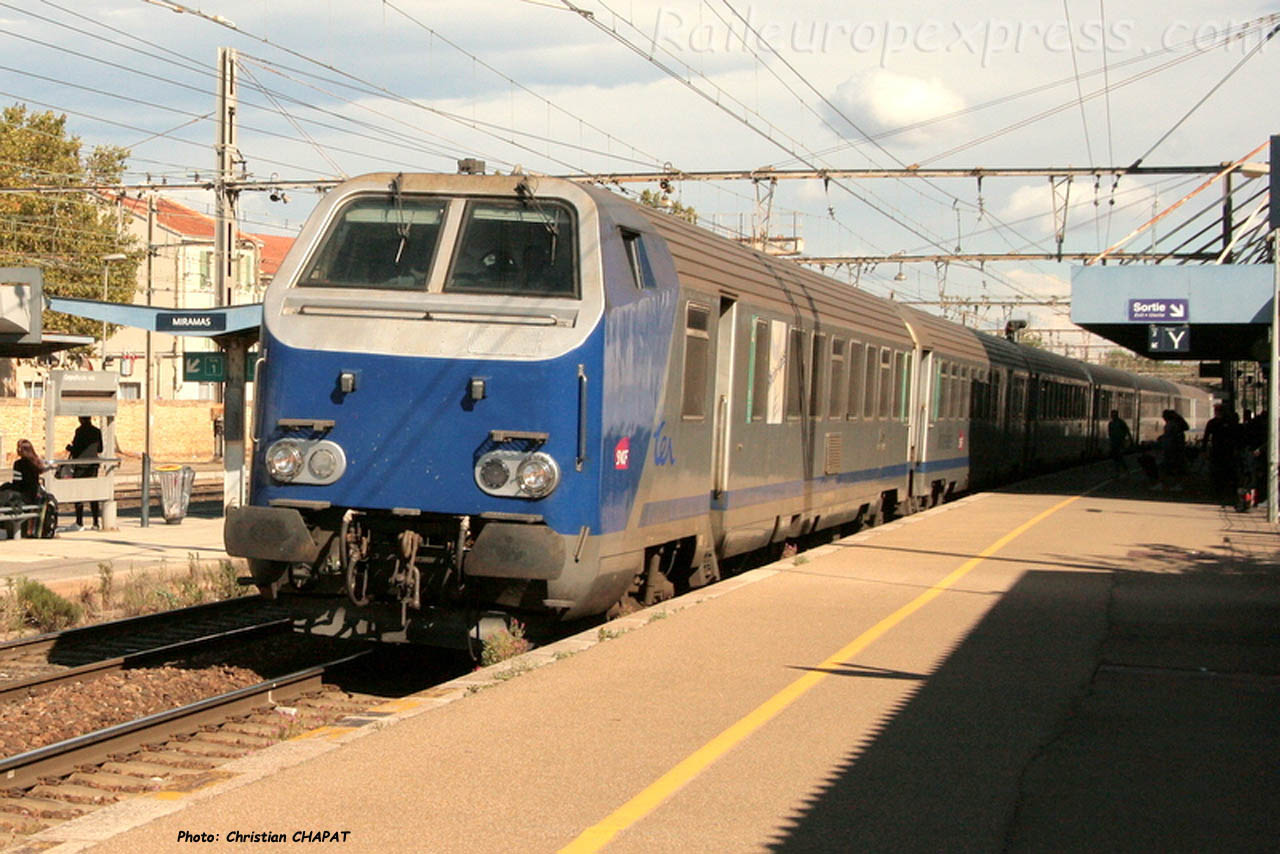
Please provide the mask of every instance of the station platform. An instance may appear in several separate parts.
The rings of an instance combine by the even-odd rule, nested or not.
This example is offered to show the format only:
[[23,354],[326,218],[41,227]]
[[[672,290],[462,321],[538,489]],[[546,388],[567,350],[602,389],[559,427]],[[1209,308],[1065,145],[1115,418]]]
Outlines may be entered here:
[[970,497],[797,555],[281,744],[222,767],[225,776],[198,790],[142,795],[50,829],[29,841],[43,851],[113,854],[160,851],[536,852],[1275,851],[1280,845],[1280,537],[1259,510],[1245,515],[1209,502],[1193,488],[1177,493],[1147,491],[1136,475],[1115,478],[1108,463]]
[[[39,581],[61,595],[74,596],[83,585],[97,585],[101,566],[105,565],[122,575],[134,570],[153,571],[160,567],[185,570],[191,561],[203,563],[225,559],[221,501],[193,503],[185,517],[175,524],[167,524],[155,499],[148,526],[142,527],[138,507],[118,512],[116,527],[110,531],[74,526],[74,505],[61,504],[56,536],[48,539],[30,538],[7,539],[0,532],[0,579],[23,577]],[[221,471],[197,470],[197,482],[221,481]],[[138,473],[117,477],[117,485],[136,488],[141,479]],[[91,509],[84,507],[86,527],[92,520]]]

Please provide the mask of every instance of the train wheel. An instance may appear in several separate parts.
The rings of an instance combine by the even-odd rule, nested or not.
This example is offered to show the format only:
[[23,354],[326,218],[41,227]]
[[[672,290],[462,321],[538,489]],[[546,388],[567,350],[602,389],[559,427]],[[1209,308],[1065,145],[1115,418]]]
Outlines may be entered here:
[[666,576],[662,569],[665,549],[659,548],[653,550],[648,557],[641,601],[644,606],[649,606],[673,597],[675,593],[674,586]]
[[249,566],[250,574],[261,595],[270,599],[274,599],[277,591],[284,578],[287,567],[283,562],[254,559],[249,559]]

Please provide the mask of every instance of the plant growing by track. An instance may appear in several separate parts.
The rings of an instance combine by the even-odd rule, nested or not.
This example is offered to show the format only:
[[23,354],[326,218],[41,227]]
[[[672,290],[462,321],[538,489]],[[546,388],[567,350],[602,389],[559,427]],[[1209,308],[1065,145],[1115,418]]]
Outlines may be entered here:
[[57,594],[40,582],[25,578],[9,579],[5,611],[7,628],[11,631],[19,631],[33,628],[40,633],[55,631],[74,625],[81,619],[83,612],[81,607]]
[[159,569],[147,571],[131,570],[122,582],[111,563],[99,563],[97,585],[83,585],[72,602],[38,582],[22,578],[8,578],[6,590],[0,596],[0,631],[17,634],[33,631],[44,632],[111,619],[136,616],[244,596],[253,591],[237,584],[237,570],[231,561],[223,560],[213,563],[202,563],[193,555],[189,557],[186,573],[170,572],[162,565]]
[[492,665],[527,652],[532,646],[529,640],[524,636],[524,626],[518,621],[513,619],[509,627],[494,633],[484,640],[481,656],[481,666],[487,666]]

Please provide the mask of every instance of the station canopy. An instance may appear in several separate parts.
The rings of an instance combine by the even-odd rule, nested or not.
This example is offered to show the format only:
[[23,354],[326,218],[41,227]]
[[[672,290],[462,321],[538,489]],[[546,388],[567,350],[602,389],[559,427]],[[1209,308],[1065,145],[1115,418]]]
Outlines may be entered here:
[[1224,264],[1188,266],[1135,265],[1075,267],[1072,271],[1072,322],[1133,352],[1152,359],[1268,361],[1270,349],[1271,306],[1275,272],[1270,264]]

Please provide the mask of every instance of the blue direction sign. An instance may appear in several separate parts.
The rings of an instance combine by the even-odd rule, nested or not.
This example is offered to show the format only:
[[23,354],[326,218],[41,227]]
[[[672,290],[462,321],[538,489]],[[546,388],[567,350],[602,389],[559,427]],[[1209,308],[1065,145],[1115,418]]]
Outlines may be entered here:
[[1184,322],[1189,320],[1189,301],[1185,299],[1172,299],[1153,298],[1149,299],[1131,299],[1128,303],[1128,321],[1169,321]]
[[1154,353],[1182,353],[1191,352],[1189,325],[1159,325],[1153,324],[1149,326],[1148,351]]

